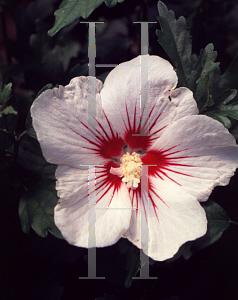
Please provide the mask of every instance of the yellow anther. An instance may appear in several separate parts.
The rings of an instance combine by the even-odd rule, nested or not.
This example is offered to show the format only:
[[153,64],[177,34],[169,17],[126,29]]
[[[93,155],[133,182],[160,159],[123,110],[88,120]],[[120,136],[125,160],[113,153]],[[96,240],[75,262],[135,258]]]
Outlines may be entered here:
[[121,162],[122,162],[120,166],[124,177],[123,177],[122,181],[127,183],[127,187],[130,188],[134,189],[138,187],[138,185],[140,182],[141,172],[141,168],[142,162],[138,153],[134,152],[131,154],[128,152],[121,157]]

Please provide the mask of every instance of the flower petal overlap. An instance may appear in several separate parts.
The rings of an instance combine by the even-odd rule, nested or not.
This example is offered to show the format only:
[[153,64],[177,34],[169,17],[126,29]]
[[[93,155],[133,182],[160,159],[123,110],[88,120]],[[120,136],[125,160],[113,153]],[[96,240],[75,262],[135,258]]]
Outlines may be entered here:
[[[175,71],[169,62],[159,57],[148,55],[148,82],[141,82],[141,56],[119,65],[110,72],[103,85],[97,78],[93,81],[91,77],[79,77],[72,79],[68,86],[44,91],[32,105],[31,111],[34,127],[44,155],[49,162],[59,164],[56,173],[59,202],[55,208],[55,222],[68,243],[82,247],[88,247],[89,209],[88,193],[90,165],[95,167],[95,177],[91,183],[95,183],[95,217],[96,247],[103,247],[114,244],[122,237],[127,238],[138,247],[144,250],[147,255],[156,260],[165,260],[172,257],[183,243],[203,236],[208,228],[205,212],[199,202],[206,201],[216,185],[227,185],[238,165],[238,149],[234,137],[218,122],[206,116],[198,115],[198,109],[191,91],[184,87],[176,88],[177,78]],[[92,113],[89,108],[88,100],[90,92],[95,85],[96,112]],[[140,90],[148,86],[148,99],[143,103],[140,98]],[[141,168],[129,159],[131,153],[135,153]],[[141,215],[146,215],[146,228],[141,228]],[[148,242],[145,243],[141,236],[144,229],[148,234]],[[125,166],[122,157],[128,157],[129,161]],[[147,182],[146,189],[142,188],[142,181]],[[145,128],[148,134],[142,134]]]

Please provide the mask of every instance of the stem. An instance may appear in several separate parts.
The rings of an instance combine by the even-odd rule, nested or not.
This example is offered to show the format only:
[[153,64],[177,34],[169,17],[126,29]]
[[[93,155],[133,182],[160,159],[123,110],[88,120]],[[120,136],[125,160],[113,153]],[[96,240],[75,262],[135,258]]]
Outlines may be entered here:
[[21,142],[20,141],[20,140],[24,134],[25,135],[27,132],[27,130],[26,130],[24,131],[23,131],[17,139],[17,141]]
[[14,143],[14,149],[13,158],[13,162],[16,167],[17,164],[17,160],[19,148],[19,141],[15,140]]
[[230,220],[230,223],[237,225],[238,225],[238,222],[237,222]]
[[23,131],[20,135],[14,142],[14,155],[13,157],[15,166],[17,164],[17,160],[19,149],[19,147],[22,136],[26,134],[27,132],[27,130]]
[[200,114],[203,114],[204,112],[208,107],[210,100],[210,95],[212,98],[212,96],[209,83],[208,81],[206,84],[205,82],[207,90],[208,95],[207,93],[207,98],[206,102],[202,108],[200,112]]

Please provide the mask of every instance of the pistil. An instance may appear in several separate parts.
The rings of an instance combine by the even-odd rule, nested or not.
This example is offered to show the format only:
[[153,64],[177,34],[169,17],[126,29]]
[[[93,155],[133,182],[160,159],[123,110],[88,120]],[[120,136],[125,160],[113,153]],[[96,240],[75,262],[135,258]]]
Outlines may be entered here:
[[116,175],[122,178],[123,176],[122,181],[126,183],[127,188],[137,189],[135,188],[137,188],[139,183],[140,183],[142,161],[139,154],[135,152],[134,151],[131,155],[128,151],[127,153],[123,155],[120,159],[121,162],[120,167],[117,168],[111,167],[110,172],[111,174]]
[[131,154],[128,152],[122,156],[120,160],[121,160],[122,164],[120,165],[122,172],[123,176],[122,181],[125,182],[128,188],[136,189],[137,188],[139,183],[140,183],[141,172],[141,168],[142,162],[138,153],[134,152]]

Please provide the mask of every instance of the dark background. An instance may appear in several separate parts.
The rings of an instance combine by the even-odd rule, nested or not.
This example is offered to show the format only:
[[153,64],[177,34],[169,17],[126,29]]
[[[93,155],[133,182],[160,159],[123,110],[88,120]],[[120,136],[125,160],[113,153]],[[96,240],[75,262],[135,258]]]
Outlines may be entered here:
[[[2,183],[0,187],[0,273],[0,299],[26,299],[73,300],[84,299],[93,300],[102,296],[106,293],[115,297],[106,296],[101,299],[157,299],[184,300],[209,299],[234,300],[238,299],[238,225],[232,224],[224,233],[221,239],[213,245],[194,254],[187,260],[180,258],[172,263],[158,262],[150,266],[150,276],[157,276],[158,280],[134,280],[128,289],[123,285],[126,277],[127,255],[121,253],[118,244],[97,250],[97,275],[106,277],[106,280],[91,280],[79,279],[80,276],[87,276],[87,250],[71,246],[65,241],[56,238],[49,233],[46,238],[41,238],[31,229],[29,234],[23,234],[18,214],[18,206],[22,191],[11,170],[5,169],[1,175]],[[18,135],[23,131],[26,117],[34,97],[41,88],[48,83],[66,85],[73,76],[87,75],[87,24],[76,24],[51,38],[42,33],[39,45],[54,49],[55,45],[65,45],[69,40],[81,46],[76,56],[70,58],[65,69],[55,61],[47,65],[47,60],[43,60],[43,50],[38,52],[30,46],[30,37],[37,32],[37,25],[41,24],[41,31],[46,33],[53,25],[54,21],[53,13],[61,1],[42,1],[46,4],[41,11],[36,5],[37,1],[11,1],[6,3],[1,14],[0,42],[1,50],[1,70],[5,83],[13,82],[13,92],[16,97],[19,109]],[[164,1],[168,8],[174,10],[177,17],[183,15],[187,20],[193,39],[193,52],[198,55],[201,49],[211,42],[218,53],[217,59],[223,73],[238,51],[238,1],[217,1],[213,0],[195,1],[180,1]],[[142,1],[127,0],[110,9],[104,4],[91,14],[89,21],[105,20],[105,30],[97,30],[97,63],[121,63],[140,54],[140,25],[133,25],[131,21],[155,21],[158,14],[156,1]],[[227,212],[232,220],[238,222],[238,173],[227,187],[216,187],[211,196],[213,200],[219,203]],[[150,25],[150,54],[156,54],[168,59],[162,48],[157,42],[155,31],[159,24]],[[109,69],[97,69],[97,76],[104,78]]]

